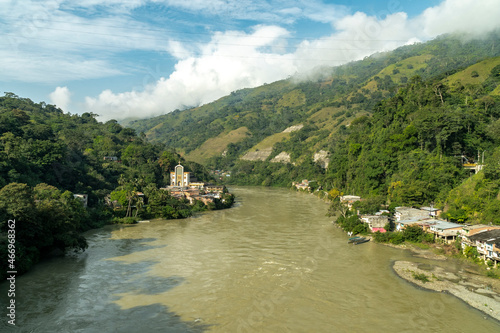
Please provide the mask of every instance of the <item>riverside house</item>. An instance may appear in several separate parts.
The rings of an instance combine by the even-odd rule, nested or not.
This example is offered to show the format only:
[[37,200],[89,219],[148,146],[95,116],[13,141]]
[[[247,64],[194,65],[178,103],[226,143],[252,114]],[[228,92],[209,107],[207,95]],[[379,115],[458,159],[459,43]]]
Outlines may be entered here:
[[370,231],[374,233],[378,231],[382,233],[386,233],[385,227],[389,221],[389,220],[388,216],[376,215],[360,215],[360,220],[368,224]]
[[467,245],[476,247],[478,252],[485,261],[489,259],[493,261],[496,266],[500,260],[500,229],[496,229],[490,230],[476,233],[476,234],[463,238],[462,246],[464,249]]
[[396,221],[395,223],[396,229],[397,231],[401,231],[404,229],[408,226],[413,225],[417,225],[425,231],[427,232],[429,230],[430,226],[434,224],[436,220],[435,219],[427,218],[415,218],[413,219]]
[[421,210],[427,213],[429,217],[430,216],[432,217],[436,217],[443,211],[437,208],[431,207],[420,207],[420,211]]
[[458,224],[441,220],[434,220],[434,223],[430,223],[430,226],[427,232],[433,233],[437,238],[442,240],[449,244],[455,241],[460,234],[460,229],[462,231],[463,225]]
[[301,183],[297,183],[293,182],[292,185],[296,187],[296,189],[301,190],[310,191],[309,181],[307,179],[303,179]]
[[500,229],[500,226],[495,226],[480,224],[476,225],[464,226],[460,233],[462,238],[462,242],[466,242],[467,244],[465,245],[470,245],[468,241],[468,237],[476,234],[482,232],[496,229]]
[[352,195],[345,195],[340,197],[340,202],[348,206],[349,209],[352,209],[352,205],[353,203],[361,200],[361,198],[360,196]]
[[394,216],[396,221],[415,220],[421,220],[429,217],[429,212],[427,211],[409,207],[396,207]]

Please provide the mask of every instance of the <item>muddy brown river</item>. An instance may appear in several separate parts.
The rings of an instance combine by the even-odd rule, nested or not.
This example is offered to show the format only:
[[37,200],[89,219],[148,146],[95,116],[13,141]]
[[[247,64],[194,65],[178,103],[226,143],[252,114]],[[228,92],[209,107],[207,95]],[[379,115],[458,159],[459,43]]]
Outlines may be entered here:
[[[223,211],[209,212],[184,220],[163,220],[129,226],[111,226],[87,233],[89,248],[85,253],[46,261],[16,280],[16,327],[9,326],[4,313],[0,331],[5,332],[312,332],[500,332],[500,324],[452,296],[419,289],[396,276],[391,268],[393,261],[413,259],[409,252],[380,245],[371,242],[358,245],[347,244],[347,235],[332,225],[332,219],[325,216],[328,205],[314,196],[281,189],[239,187],[230,189],[237,197],[236,207]],[[7,293],[7,283],[0,285],[3,309]]]

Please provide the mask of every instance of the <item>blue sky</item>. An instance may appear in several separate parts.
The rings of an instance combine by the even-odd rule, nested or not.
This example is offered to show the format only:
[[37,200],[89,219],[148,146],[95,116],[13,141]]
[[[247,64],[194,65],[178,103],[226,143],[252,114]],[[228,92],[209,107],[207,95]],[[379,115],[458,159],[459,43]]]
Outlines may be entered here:
[[0,0],[0,86],[1,92],[13,92],[22,97],[54,104],[71,113],[93,112],[100,115],[100,120],[150,117],[167,113],[176,109],[207,103],[238,89],[257,86],[295,75],[306,78],[319,66],[336,66],[381,51],[387,51],[406,44],[425,41],[444,33],[459,31],[480,35],[500,26],[500,6],[498,0],[395,0],[373,1],[323,0],[87,0],[74,1],[62,0]]

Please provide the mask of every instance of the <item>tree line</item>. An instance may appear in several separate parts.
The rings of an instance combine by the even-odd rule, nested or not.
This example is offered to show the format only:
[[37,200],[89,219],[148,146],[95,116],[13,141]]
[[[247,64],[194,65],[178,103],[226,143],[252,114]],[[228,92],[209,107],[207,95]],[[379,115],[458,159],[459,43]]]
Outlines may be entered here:
[[[27,98],[22,98],[12,93],[6,93],[0,100],[0,248],[1,274],[5,274],[8,255],[8,220],[16,220],[16,256],[18,273],[24,272],[46,255],[55,251],[83,250],[88,246],[81,232],[110,223],[129,223],[145,218],[184,218],[198,211],[224,208],[232,204],[233,197],[229,194],[209,205],[197,202],[193,205],[173,197],[159,188],[170,183],[169,173],[180,160],[192,176],[204,181],[213,180],[206,168],[194,162],[187,162],[173,150],[161,144],[153,144],[146,141],[144,136],[137,135],[133,129],[123,127],[113,120],[103,123],[96,121],[96,114],[86,113],[80,115],[65,113],[60,109],[44,102],[36,103]],[[108,203],[114,200],[121,202],[121,206],[112,208]],[[81,198],[86,197],[87,208]]]

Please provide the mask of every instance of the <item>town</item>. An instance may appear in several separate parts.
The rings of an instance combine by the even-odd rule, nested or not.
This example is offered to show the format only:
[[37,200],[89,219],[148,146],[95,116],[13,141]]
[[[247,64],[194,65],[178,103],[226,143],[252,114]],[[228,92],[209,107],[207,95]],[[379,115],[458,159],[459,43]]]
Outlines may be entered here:
[[221,199],[224,203],[226,199],[222,198],[222,193],[227,193],[227,188],[223,185],[216,185],[199,181],[195,178],[191,177],[191,173],[184,171],[184,167],[179,162],[174,171],[170,172],[170,185],[159,189],[169,191],[172,196],[181,199],[185,198],[189,200],[191,205],[197,200],[201,201],[206,205],[214,202],[214,199]]
[[[363,200],[360,196],[352,195],[343,195],[339,197],[340,203],[344,208],[355,211],[360,221],[366,224],[368,230],[372,233],[385,233],[389,231],[388,227],[392,225],[394,232],[402,232],[410,226],[416,226],[423,230],[424,233],[431,235],[434,242],[438,243],[451,244],[459,242],[463,254],[473,253],[485,263],[497,268],[500,261],[500,226],[497,225],[473,224],[474,225],[453,223],[439,218],[441,211],[439,208],[423,206],[418,208],[408,207],[395,207],[394,213],[383,209],[373,214],[359,214],[359,210],[356,211],[355,203]],[[293,184],[297,190],[301,190],[310,191],[310,187],[311,181],[306,180],[302,180],[302,182]]]
[[[222,209],[231,207],[234,201],[234,196],[230,194],[225,186],[200,181],[189,172],[185,170],[184,166],[179,162],[168,175],[169,184],[159,188],[154,184],[147,184],[139,180],[123,184],[105,198],[106,205],[113,211],[114,218],[113,223],[128,223],[144,222],[151,218],[182,218],[191,216],[192,212],[207,210]],[[86,208],[88,197],[83,194],[75,194],[74,197],[80,200]]]

